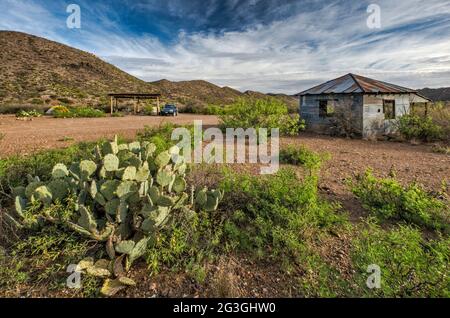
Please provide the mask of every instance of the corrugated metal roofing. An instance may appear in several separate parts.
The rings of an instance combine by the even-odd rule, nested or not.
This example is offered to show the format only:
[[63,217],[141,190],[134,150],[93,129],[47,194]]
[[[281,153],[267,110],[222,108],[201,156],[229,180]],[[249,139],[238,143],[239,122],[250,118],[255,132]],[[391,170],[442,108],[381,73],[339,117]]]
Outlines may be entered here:
[[416,93],[416,91],[411,89],[388,83],[353,74],[348,74],[314,87],[298,94],[299,95],[309,95],[332,94],[364,93]]

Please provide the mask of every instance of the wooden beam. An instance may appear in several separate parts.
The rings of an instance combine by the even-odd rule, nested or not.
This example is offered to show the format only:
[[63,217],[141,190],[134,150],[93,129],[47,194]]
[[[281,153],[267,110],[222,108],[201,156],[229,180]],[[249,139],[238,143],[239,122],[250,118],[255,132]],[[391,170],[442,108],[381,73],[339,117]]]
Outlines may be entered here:
[[160,104],[159,97],[157,97],[157,115],[159,115],[160,111]]
[[112,95],[110,98],[110,110],[111,116],[113,113],[113,99],[114,99]]

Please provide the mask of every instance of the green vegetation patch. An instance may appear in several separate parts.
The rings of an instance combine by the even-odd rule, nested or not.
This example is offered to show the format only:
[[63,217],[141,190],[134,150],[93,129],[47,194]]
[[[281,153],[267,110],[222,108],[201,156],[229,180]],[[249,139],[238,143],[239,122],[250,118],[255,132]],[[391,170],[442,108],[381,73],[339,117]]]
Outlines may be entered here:
[[436,197],[428,193],[418,184],[410,184],[406,186],[402,186],[398,181],[393,178],[376,178],[369,169],[365,174],[357,176],[355,181],[351,182],[351,190],[356,196],[371,213],[382,220],[389,220],[402,221],[419,226],[449,233],[450,227],[450,208],[447,196],[443,193]]
[[241,128],[245,129],[249,128],[253,128],[257,129],[262,128],[267,128],[269,135],[272,128],[278,128],[280,131],[280,135],[296,135],[305,128],[304,121],[300,119],[298,115],[290,115],[288,111],[288,107],[282,102],[274,98],[263,99],[243,98],[228,107],[226,113],[220,116],[222,128]]

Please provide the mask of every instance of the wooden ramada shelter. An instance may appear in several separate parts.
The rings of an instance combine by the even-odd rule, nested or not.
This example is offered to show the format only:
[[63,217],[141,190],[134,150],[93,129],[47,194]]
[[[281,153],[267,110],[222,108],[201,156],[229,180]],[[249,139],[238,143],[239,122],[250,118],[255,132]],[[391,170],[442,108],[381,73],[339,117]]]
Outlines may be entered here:
[[161,94],[157,93],[111,93],[107,95],[110,97],[110,106],[111,114],[113,114],[114,110],[118,110],[118,101],[121,99],[132,99],[134,102],[134,112],[135,114],[139,112],[140,110],[140,101],[143,100],[156,100],[157,104],[157,110],[159,114],[160,106],[160,100]]

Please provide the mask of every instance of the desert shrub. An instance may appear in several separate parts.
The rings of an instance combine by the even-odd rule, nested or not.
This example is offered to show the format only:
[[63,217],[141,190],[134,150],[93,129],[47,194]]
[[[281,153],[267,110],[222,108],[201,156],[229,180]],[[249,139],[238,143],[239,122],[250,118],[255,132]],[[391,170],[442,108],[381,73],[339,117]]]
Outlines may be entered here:
[[241,175],[230,173],[223,179],[222,188],[226,193],[233,193],[233,197],[228,197],[221,207],[229,213],[224,225],[224,232],[228,240],[228,244],[262,258],[281,260],[288,268],[292,263],[302,264],[302,258],[308,250],[307,241],[321,230],[325,230],[345,221],[346,219],[336,214],[336,207],[320,199],[317,194],[317,178],[309,177],[301,182],[293,169],[281,169],[277,174],[269,176],[259,176]]
[[50,109],[53,113],[54,117],[59,118],[66,118],[70,117],[70,109],[65,106],[57,105],[59,106],[54,106]]
[[36,110],[39,112],[43,113],[48,107],[44,105],[28,104],[7,104],[5,105],[0,105],[0,114],[16,114],[22,110],[27,112],[30,111]]
[[[56,227],[46,227],[35,233],[31,233],[9,247],[9,252],[0,258],[0,287],[14,290],[14,287],[26,284],[35,286],[40,285],[45,286],[46,290],[53,290],[66,288],[67,268],[70,264],[77,264],[80,258],[89,253],[93,254],[99,252],[99,250],[95,243],[85,240],[74,234],[68,233]],[[86,279],[83,277],[81,293],[85,294]]]
[[39,176],[41,180],[46,181],[51,174],[54,165],[60,162],[65,164],[69,164],[74,161],[89,158],[91,150],[95,143],[80,143],[68,147],[64,149],[46,150],[27,156],[13,156],[6,158],[0,160],[0,194],[0,206],[9,206],[12,200],[11,195],[11,188],[20,186],[24,186],[27,179],[28,174]]
[[147,105],[143,108],[143,112],[144,114],[149,116],[154,114],[153,110],[156,106],[152,104],[148,105]]
[[26,110],[20,110],[16,115],[17,118],[26,118],[41,117],[42,115],[42,113],[36,110],[24,111]]
[[92,118],[105,117],[106,115],[102,110],[96,109],[89,107],[76,107],[68,108],[64,106],[53,107],[53,116],[56,118]]
[[213,105],[208,105],[200,111],[202,112],[200,113],[207,115],[223,115],[227,114],[228,110],[228,108],[223,106]]
[[433,145],[432,150],[433,152],[443,154],[450,155],[450,147],[448,146],[437,145]]
[[[381,297],[450,297],[448,274],[450,269],[450,239],[442,237],[430,240],[424,239],[420,231],[409,226],[402,226],[386,231],[374,224],[370,224],[353,240],[352,261],[356,272],[354,280],[357,287],[355,292],[358,296]],[[370,289],[365,286],[368,276],[367,269],[370,264],[379,265],[381,272],[381,288]]]
[[334,111],[333,115],[329,118],[330,124],[329,132],[331,136],[336,136],[350,138],[354,138],[362,135],[361,129],[358,123],[360,118],[357,117],[355,113],[348,109],[344,107],[337,107]]
[[437,103],[430,108],[428,112],[432,119],[435,124],[442,128],[442,136],[441,138],[444,142],[445,140],[448,144],[450,141],[450,106],[443,103]]
[[195,268],[205,262],[211,262],[218,256],[223,249],[222,242],[223,231],[222,229],[223,217],[220,212],[213,211],[207,212],[203,211],[188,217],[181,215],[176,216],[173,221],[171,226],[158,233],[154,245],[149,248],[146,254],[146,261],[151,274],[155,274],[161,271],[164,267],[168,267],[174,270],[185,270]]
[[430,141],[439,140],[444,137],[444,133],[443,128],[436,123],[431,116],[419,117],[421,116],[408,114],[401,117],[400,118],[397,123],[399,132],[404,138],[408,140],[415,139],[426,141]]
[[365,174],[357,176],[356,181],[351,182],[352,191],[369,211],[382,220],[390,220],[405,221],[408,223],[432,229],[449,232],[450,228],[449,212],[450,206],[446,199],[439,199],[426,192],[420,185],[414,183],[403,187],[398,181],[393,178],[377,178],[368,170]]
[[298,115],[289,115],[287,106],[282,102],[274,98],[263,99],[243,98],[228,107],[226,114],[220,116],[222,128],[241,128],[245,129],[250,128],[267,128],[269,135],[272,128],[279,128],[280,132],[280,135],[295,135],[305,128],[304,121],[300,119]]
[[74,114],[73,117],[84,118],[90,118],[105,117],[106,115],[104,112],[98,109],[96,109],[88,107],[78,107],[72,109],[71,112],[72,113]]
[[280,162],[286,164],[296,165],[300,165],[304,166],[311,171],[317,171],[321,166],[324,160],[328,160],[328,155],[321,155],[312,151],[304,146],[296,146],[290,145],[280,150]]

